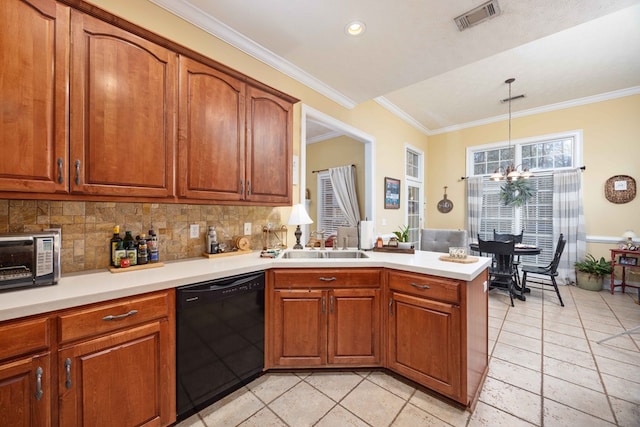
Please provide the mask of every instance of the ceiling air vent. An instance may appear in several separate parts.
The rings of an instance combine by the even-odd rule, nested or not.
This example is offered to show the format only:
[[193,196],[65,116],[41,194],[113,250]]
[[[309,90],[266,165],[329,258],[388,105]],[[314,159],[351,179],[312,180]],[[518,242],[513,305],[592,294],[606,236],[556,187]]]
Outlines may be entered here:
[[481,5],[459,16],[454,19],[460,31],[462,31],[496,16],[500,14],[500,9],[497,0],[492,0]]

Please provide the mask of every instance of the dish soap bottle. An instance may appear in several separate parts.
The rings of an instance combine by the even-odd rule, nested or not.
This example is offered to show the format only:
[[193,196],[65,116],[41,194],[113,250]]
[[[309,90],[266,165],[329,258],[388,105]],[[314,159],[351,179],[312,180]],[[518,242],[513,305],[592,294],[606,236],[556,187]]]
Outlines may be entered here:
[[214,226],[209,226],[207,235],[206,240],[206,249],[207,253],[211,254],[215,254],[218,253],[218,249],[217,234]]

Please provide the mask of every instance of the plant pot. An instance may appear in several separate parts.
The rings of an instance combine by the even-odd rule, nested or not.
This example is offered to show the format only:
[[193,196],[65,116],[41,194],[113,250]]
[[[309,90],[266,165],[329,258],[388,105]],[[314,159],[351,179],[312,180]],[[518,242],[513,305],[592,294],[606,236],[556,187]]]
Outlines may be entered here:
[[401,249],[411,249],[412,243],[410,242],[398,242],[398,248]]
[[595,275],[580,271],[576,271],[576,283],[579,288],[592,291],[599,291],[603,289],[603,276]]

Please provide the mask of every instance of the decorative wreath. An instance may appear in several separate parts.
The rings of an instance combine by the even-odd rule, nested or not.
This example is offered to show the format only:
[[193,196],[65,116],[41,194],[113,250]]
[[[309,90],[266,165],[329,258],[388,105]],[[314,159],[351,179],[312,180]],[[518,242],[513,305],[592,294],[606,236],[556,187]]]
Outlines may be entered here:
[[524,179],[518,179],[516,180],[508,181],[501,187],[500,196],[500,200],[507,206],[522,207],[534,194],[534,190],[530,180]]

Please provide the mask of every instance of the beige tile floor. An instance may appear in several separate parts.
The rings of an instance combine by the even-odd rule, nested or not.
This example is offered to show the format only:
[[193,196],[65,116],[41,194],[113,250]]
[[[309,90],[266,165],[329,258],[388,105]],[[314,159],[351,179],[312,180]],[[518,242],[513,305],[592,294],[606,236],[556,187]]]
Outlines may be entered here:
[[179,424],[180,427],[247,426],[332,426],[567,426],[640,426],[640,334],[624,335],[598,345],[597,341],[640,324],[640,306],[636,305],[637,295],[633,289],[627,294],[585,291],[575,287],[561,287],[565,308],[560,306],[554,293],[534,290],[526,302],[516,301],[515,307],[510,307],[507,295],[492,290],[489,299],[489,331],[490,369],[474,413],[453,407],[383,372],[375,371],[282,373],[266,374],[234,393]]

